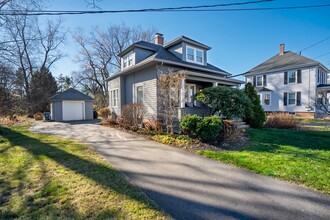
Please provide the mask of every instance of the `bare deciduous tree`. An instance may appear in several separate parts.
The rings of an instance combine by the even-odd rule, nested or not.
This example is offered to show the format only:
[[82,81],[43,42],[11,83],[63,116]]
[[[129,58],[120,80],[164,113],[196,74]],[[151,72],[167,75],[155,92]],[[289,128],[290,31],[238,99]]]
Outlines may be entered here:
[[150,42],[153,38],[155,31],[151,29],[144,30],[140,27],[128,27],[124,24],[119,25],[111,25],[105,30],[95,27],[88,37],[86,36],[80,28],[73,36],[75,42],[79,45],[80,51],[75,60],[81,64],[81,71],[75,73],[75,78],[78,83],[101,102],[95,102],[100,108],[108,105],[108,89],[106,81],[110,74],[116,72],[120,69],[120,59],[117,55],[133,43],[142,40]]
[[159,112],[164,122],[166,128],[166,132],[173,134],[174,132],[174,122],[178,115],[178,107],[180,106],[182,82],[185,77],[185,73],[181,71],[179,72],[174,72],[173,70],[168,70],[170,72],[166,73],[161,72],[158,76],[157,82],[159,101],[160,107]]
[[[60,45],[63,44],[65,37],[65,32],[63,32],[62,22],[61,20],[53,21],[48,20],[42,24],[36,16],[16,15],[4,15],[3,18],[5,22],[1,30],[1,35],[6,43],[0,53],[2,60],[17,68],[17,83],[23,83],[17,86],[23,88],[24,92],[21,98],[26,99],[28,103],[32,102],[30,95],[30,83],[33,72],[37,70],[42,71],[46,71],[57,61],[63,56],[59,49]],[[26,0],[21,0],[20,2],[11,0],[9,8],[24,12],[38,9],[41,3],[40,1]],[[32,109],[28,108],[29,113],[32,113]],[[31,105],[27,105],[29,108]]]

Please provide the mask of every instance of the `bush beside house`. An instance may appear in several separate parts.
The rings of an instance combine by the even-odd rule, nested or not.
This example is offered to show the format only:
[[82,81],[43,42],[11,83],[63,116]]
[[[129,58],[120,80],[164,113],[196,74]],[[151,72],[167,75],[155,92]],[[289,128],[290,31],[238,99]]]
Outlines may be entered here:
[[202,118],[196,115],[186,115],[181,119],[180,124],[180,128],[183,134],[186,134],[192,137],[196,137],[200,139],[204,142],[212,141],[216,139],[219,135],[222,128],[222,122],[220,117],[218,116],[210,116]]

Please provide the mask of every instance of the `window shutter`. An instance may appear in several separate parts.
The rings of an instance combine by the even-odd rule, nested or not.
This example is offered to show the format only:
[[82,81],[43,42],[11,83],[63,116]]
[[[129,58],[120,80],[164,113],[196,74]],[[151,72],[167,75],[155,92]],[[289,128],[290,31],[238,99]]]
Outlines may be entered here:
[[301,106],[301,92],[297,92],[297,99],[296,104],[297,106]]
[[288,74],[288,72],[284,72],[284,84],[287,84]]
[[253,76],[253,86],[256,86],[256,76]]
[[263,75],[263,86],[267,86],[267,80],[266,75]]
[[283,99],[284,106],[287,106],[287,92],[284,92],[284,101]]
[[302,83],[301,70],[298,70],[297,73],[297,83]]

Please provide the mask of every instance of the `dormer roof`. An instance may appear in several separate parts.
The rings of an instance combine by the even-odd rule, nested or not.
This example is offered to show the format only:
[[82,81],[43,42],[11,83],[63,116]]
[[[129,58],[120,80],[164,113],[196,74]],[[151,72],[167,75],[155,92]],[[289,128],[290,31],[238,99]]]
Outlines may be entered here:
[[202,48],[206,50],[210,50],[212,48],[208,46],[192,39],[187,37],[183,35],[169,42],[164,45],[165,48],[169,48],[178,44],[182,42],[188,43],[189,44],[194,45],[198,47]]

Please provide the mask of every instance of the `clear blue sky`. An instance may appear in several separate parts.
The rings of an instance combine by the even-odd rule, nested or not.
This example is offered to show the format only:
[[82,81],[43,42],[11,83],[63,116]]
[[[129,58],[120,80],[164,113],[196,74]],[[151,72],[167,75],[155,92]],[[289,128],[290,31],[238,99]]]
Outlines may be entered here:
[[[279,43],[285,43],[286,49],[296,52],[312,44],[330,36],[330,7],[321,8],[271,11],[221,12],[194,12],[130,13],[63,16],[64,24],[68,30],[73,31],[78,27],[83,28],[88,34],[93,26],[106,27],[109,23],[118,24],[123,22],[130,26],[140,25],[146,28],[153,27],[163,34],[167,42],[181,35],[187,36],[212,47],[208,54],[208,62],[221,68],[235,75],[243,73],[279,52]],[[98,3],[102,10],[113,10],[170,7],[192,5],[202,5],[246,1],[244,0],[205,0],[201,1],[193,0],[184,0],[180,1],[174,0],[127,0],[123,1],[113,0],[104,0]],[[58,62],[52,71],[56,75],[62,74],[69,75],[75,70],[79,70],[79,66],[72,61],[77,53],[77,48],[69,33],[68,38],[63,50],[68,56]],[[309,5],[330,3],[328,0],[278,0],[274,2],[245,6],[243,7],[272,7],[298,5]],[[50,10],[89,10],[85,1],[81,0],[54,0],[51,4]],[[314,58],[330,51],[330,39],[302,53],[307,57]],[[317,59],[329,67],[330,61],[330,54]]]

